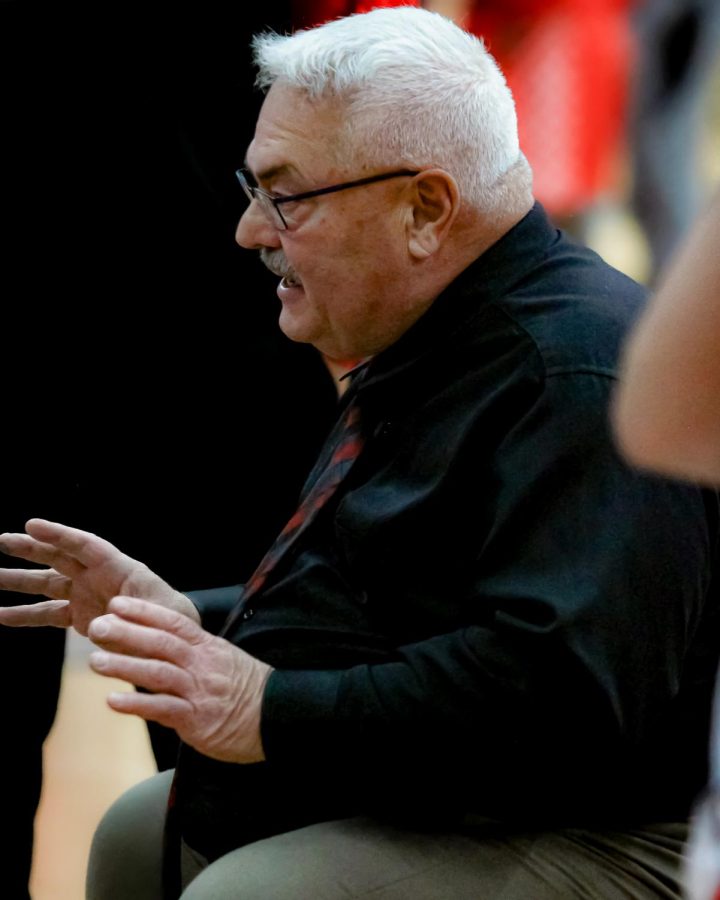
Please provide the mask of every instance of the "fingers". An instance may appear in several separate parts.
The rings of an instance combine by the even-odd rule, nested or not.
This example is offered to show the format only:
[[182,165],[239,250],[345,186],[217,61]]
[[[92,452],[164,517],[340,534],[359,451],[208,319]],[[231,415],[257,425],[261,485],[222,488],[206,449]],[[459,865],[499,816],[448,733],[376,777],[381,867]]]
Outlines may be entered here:
[[133,692],[113,692],[107,698],[108,705],[113,709],[119,712],[136,715],[146,720],[155,721],[167,727],[177,729],[183,727],[179,724],[187,720],[192,713],[192,709],[189,702],[179,697],[162,694],[144,694]]
[[71,615],[69,602],[61,600],[51,600],[34,604],[0,608],[0,625],[16,627],[33,627],[48,626],[68,628],[71,624]]
[[209,634],[183,614],[143,599],[120,596],[112,599],[107,606],[108,614],[96,618],[89,627],[89,635],[92,641],[105,649],[136,656],[153,657],[184,665],[189,661],[191,648],[208,640]]
[[26,534],[7,533],[0,536],[0,551],[6,554],[32,562],[52,567],[71,578],[75,576],[84,569],[83,565],[52,544],[41,542]]
[[89,532],[41,519],[34,518],[29,520],[25,527],[28,534],[37,541],[51,545],[74,559],[85,567],[96,565],[113,552],[120,553],[113,545],[101,538]]
[[122,556],[121,552],[110,543],[88,532],[40,519],[31,519],[26,524],[26,534],[8,533],[0,535],[0,550],[10,555],[46,565],[51,565],[71,577],[81,569],[100,564],[116,554]]
[[116,711],[133,714],[175,729],[181,738],[200,752],[230,762],[258,762],[264,759],[260,729],[262,702],[270,667],[224,640],[210,635],[183,614],[143,600],[120,595],[108,603],[109,613],[96,618],[89,626],[89,637],[103,649],[91,656],[91,667],[100,674],[120,678],[153,692],[149,694],[111,694],[107,702]]
[[53,570],[0,569],[0,589],[24,593],[47,596],[55,600],[66,600],[72,583],[71,579]]
[[108,612],[113,613],[125,620],[150,627],[164,630],[193,645],[204,642],[208,638],[208,633],[186,615],[158,604],[137,598],[120,596],[112,599],[108,605]]
[[171,663],[155,659],[144,659],[101,651],[93,651],[90,657],[90,666],[96,673],[109,677],[122,679],[136,686],[145,688],[156,693],[168,694],[184,698],[192,690],[194,679],[187,671]]
[[94,619],[88,627],[88,635],[93,642],[104,650],[133,657],[143,657],[149,659],[161,660],[183,666],[189,664],[192,648],[187,641],[164,629],[150,627],[130,621],[113,614],[107,614]]

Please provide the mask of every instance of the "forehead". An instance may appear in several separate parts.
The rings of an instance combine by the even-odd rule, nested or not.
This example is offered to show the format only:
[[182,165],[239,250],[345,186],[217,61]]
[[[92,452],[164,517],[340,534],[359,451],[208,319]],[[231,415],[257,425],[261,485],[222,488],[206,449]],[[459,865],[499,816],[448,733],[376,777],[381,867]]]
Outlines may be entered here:
[[342,103],[330,100],[310,100],[302,90],[285,85],[275,84],[271,88],[264,102],[257,123],[254,137],[247,152],[247,163],[258,179],[271,180],[291,170],[310,175],[315,170],[327,172],[330,165],[340,160],[344,117]]

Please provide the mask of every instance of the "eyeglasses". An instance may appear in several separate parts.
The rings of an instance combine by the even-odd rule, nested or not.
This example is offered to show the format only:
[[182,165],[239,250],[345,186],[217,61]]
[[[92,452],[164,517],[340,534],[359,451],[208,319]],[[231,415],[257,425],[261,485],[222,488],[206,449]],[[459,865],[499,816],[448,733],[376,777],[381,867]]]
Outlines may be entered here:
[[288,215],[283,216],[280,205],[293,202],[297,202],[319,196],[391,179],[399,177],[412,176],[418,174],[418,170],[398,170],[292,195],[274,195],[265,191],[256,185],[250,171],[243,169],[236,170],[236,176],[246,195],[250,201],[256,200],[265,214],[273,225],[279,230],[287,230],[293,223],[288,223]]

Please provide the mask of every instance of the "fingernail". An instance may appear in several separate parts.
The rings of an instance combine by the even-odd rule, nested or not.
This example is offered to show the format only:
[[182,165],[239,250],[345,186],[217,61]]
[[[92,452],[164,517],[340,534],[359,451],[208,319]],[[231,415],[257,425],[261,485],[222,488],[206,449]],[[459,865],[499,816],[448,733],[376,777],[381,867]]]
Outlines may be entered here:
[[110,624],[104,619],[101,618],[97,619],[91,624],[90,629],[93,637],[106,637],[110,632]]
[[123,597],[115,597],[112,601],[112,607],[114,612],[124,613],[128,611],[130,605],[127,599]]
[[98,669],[104,668],[107,666],[109,659],[109,654],[104,651],[93,651],[90,656],[90,660],[93,668]]

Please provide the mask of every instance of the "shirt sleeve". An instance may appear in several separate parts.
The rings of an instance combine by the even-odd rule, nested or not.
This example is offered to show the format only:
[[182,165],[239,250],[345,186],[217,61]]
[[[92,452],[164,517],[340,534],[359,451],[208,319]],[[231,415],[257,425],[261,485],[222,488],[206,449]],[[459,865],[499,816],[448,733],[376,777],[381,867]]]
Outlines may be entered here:
[[223,587],[191,591],[186,594],[200,614],[202,627],[213,634],[219,634],[229,614],[238,604],[242,595],[243,585],[236,584]]

